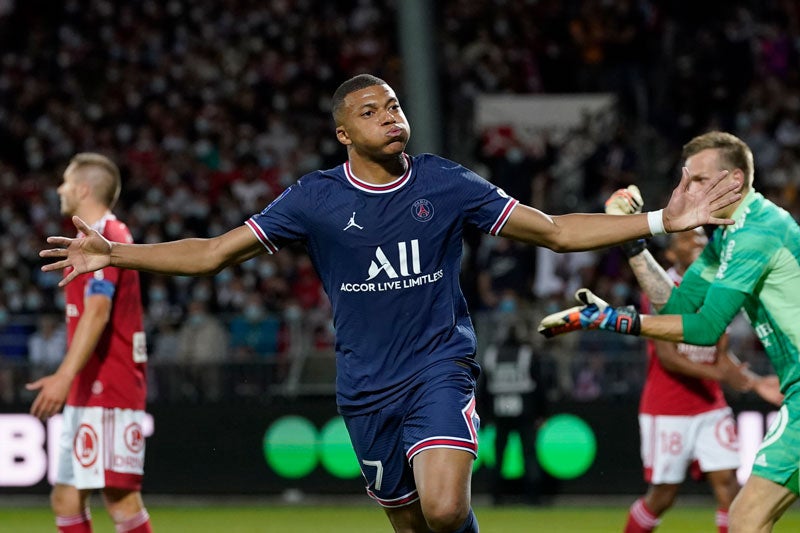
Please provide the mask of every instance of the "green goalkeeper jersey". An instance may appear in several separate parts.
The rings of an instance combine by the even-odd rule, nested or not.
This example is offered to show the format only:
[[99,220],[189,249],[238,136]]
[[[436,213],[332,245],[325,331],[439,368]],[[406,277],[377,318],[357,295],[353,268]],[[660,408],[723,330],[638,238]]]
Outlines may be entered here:
[[690,344],[713,344],[740,309],[744,309],[780,380],[782,391],[788,396],[800,390],[800,227],[790,214],[751,189],[732,216],[734,225],[718,227],[700,257],[693,263],[661,312],[665,314],[683,314],[684,340]]

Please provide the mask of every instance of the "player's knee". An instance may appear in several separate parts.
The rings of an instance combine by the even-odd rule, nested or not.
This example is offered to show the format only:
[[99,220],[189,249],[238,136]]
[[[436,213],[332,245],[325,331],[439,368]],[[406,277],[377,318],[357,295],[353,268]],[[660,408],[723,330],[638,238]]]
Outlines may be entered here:
[[83,509],[83,504],[81,500],[80,493],[75,489],[60,485],[55,485],[50,494],[50,500],[51,508],[56,516],[70,516],[80,513]]
[[143,504],[140,493],[136,491],[131,491],[109,488],[103,490],[104,503],[109,514],[115,522],[120,522],[134,516],[142,510]]
[[441,533],[452,532],[458,530],[467,518],[469,513],[469,506],[463,501],[444,498],[439,498],[432,502],[423,503],[423,511],[427,524],[434,533]]

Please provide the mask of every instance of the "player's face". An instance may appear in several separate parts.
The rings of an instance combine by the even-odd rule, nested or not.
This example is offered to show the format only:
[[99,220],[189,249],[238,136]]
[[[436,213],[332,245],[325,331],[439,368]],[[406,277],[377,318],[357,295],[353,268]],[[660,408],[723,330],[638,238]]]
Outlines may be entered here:
[[64,172],[61,185],[57,188],[57,192],[60,198],[60,207],[62,215],[70,216],[76,213],[79,204],[80,182],[78,173],[74,167],[70,164]]
[[340,125],[336,128],[337,137],[341,143],[350,146],[363,155],[377,159],[398,155],[403,152],[410,137],[410,127],[394,92],[388,85],[375,85],[348,94],[344,100],[345,104]]
[[[725,169],[729,172],[720,185],[724,186],[738,179],[741,184],[743,175],[740,169],[735,169],[726,164],[721,160],[718,149],[705,149],[687,158],[685,163],[692,181],[689,188],[698,188],[706,186],[710,180],[716,177]],[[726,218],[730,217],[738,205],[738,201],[730,206],[716,211],[711,214],[715,217]]]
[[675,256],[674,260],[685,268],[692,264],[698,257],[707,244],[708,240],[702,228],[694,228],[696,229],[673,234],[670,248]]

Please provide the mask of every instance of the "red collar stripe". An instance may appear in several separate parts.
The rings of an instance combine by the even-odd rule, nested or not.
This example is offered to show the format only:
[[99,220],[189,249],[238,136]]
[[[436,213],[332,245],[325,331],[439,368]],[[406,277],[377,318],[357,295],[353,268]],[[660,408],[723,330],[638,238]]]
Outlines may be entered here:
[[366,182],[356,177],[352,172],[349,160],[344,163],[345,174],[349,182],[355,187],[361,190],[374,193],[383,193],[392,192],[401,188],[408,180],[411,174],[411,158],[403,152],[403,156],[407,163],[407,171],[397,179],[388,184],[378,185]]

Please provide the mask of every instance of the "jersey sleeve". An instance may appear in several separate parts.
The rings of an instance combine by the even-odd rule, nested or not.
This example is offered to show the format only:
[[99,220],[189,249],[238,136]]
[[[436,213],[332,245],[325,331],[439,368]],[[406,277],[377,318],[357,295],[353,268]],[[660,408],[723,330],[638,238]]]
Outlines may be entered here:
[[502,189],[494,185],[475,173],[462,167],[462,174],[458,186],[458,193],[461,197],[462,204],[467,222],[477,227],[484,232],[493,235],[498,235],[508,220],[513,210],[518,204],[517,200],[508,196]]
[[270,254],[274,254],[282,247],[292,242],[305,239],[307,234],[304,222],[306,211],[305,207],[307,202],[305,196],[302,183],[298,182],[288,188],[268,205],[263,211],[250,217],[245,223],[251,230]]
[[691,344],[704,345],[713,345],[739,311],[747,295],[752,293],[770,264],[771,246],[770,238],[758,238],[754,232],[741,229],[727,237],[718,251],[713,245],[708,245],[698,259],[691,265],[679,287],[674,290],[668,302],[661,310],[660,314],[682,314],[684,341]]
[[719,286],[712,285],[709,289],[705,302],[698,313],[682,315],[683,333],[684,343],[706,346],[714,345],[727,328],[744,303],[747,294],[740,291]]

